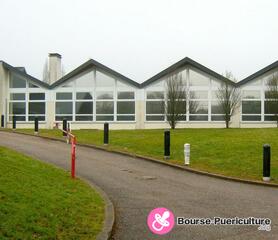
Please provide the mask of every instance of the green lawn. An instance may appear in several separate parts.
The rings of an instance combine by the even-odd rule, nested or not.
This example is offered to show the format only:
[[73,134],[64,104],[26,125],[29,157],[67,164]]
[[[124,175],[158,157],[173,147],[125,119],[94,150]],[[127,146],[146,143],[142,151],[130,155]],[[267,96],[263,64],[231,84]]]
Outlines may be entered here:
[[[271,174],[274,182],[278,183],[278,128],[269,128],[267,129],[180,129],[171,131],[171,159],[168,161],[179,164],[183,164],[184,160],[183,146],[185,142],[191,144],[191,167],[197,169],[220,174],[248,179],[261,180],[262,174],[262,154],[263,144],[267,143],[271,144],[272,158],[272,165]],[[163,159],[163,130],[115,130],[110,132],[110,144],[108,148],[126,151],[156,158]],[[83,143],[99,145],[103,145],[103,131],[95,130],[77,130],[72,132],[76,134],[78,143]],[[40,134],[46,136],[61,138],[61,131],[57,130],[41,130]],[[33,134],[33,130],[16,130]]]
[[100,196],[87,184],[77,179],[72,181],[70,174],[62,170],[41,162],[8,149],[0,147],[0,239],[95,239],[97,234],[101,231],[104,218],[104,203]]

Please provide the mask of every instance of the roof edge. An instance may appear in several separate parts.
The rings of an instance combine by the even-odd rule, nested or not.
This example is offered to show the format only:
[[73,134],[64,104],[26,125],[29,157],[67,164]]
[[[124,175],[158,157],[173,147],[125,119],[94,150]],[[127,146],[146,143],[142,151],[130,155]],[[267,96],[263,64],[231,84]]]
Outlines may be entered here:
[[135,82],[135,81],[108,67],[100,63],[93,59],[90,59],[79,66],[52,84],[50,85],[24,72],[2,60],[0,60],[0,64],[5,68],[18,74],[29,79],[35,83],[47,89],[52,89],[59,86],[64,83],[71,78],[81,73],[91,67],[95,66],[121,79],[138,88],[143,88],[165,76],[170,73],[178,69],[183,66],[190,65],[218,79],[238,87],[245,84],[250,81],[278,67],[278,61],[276,61],[243,79],[238,82],[235,82],[223,76],[199,63],[188,57],[186,57],[168,67],[142,83]]
[[216,78],[224,81],[235,86],[237,84],[236,83],[229,79],[223,76],[212,70],[197,62],[188,57],[186,57],[168,67],[142,83],[141,84],[141,88],[145,87],[159,79],[176,70],[182,67],[183,66],[190,65],[212,76]]
[[3,67],[11,71],[16,73],[17,74],[29,79],[35,83],[41,86],[42,87],[49,89],[50,87],[50,85],[30,75],[25,72],[21,71],[15,67],[9,64],[4,61],[0,61],[1,64],[2,62]]
[[82,64],[78,67],[73,70],[69,73],[55,82],[51,85],[50,86],[51,89],[55,88],[64,83],[71,78],[81,73],[91,67],[95,66],[117,77],[124,80],[130,84],[138,88],[140,88],[140,84],[123,75],[116,71],[104,65],[93,59],[89,59],[89,60]]
[[237,81],[237,86],[241,86],[245,84],[250,81],[254,80],[255,78],[259,77],[268,72],[276,68],[277,66],[278,68],[278,61],[276,61],[267,66],[252,74],[242,80],[238,82]]
[[50,85],[50,89],[51,89],[55,88],[64,83],[72,77],[73,77],[77,75],[83,71],[83,70],[89,66],[90,66],[90,60],[86,61],[86,62],[82,64],[78,67],[74,69],[70,72]]

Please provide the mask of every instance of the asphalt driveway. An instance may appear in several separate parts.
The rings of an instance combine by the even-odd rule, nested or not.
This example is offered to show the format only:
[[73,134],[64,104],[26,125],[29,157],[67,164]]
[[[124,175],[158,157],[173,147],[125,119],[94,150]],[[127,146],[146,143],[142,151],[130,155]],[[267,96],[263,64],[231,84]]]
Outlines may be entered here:
[[[77,146],[77,167],[76,171],[78,175],[96,184],[105,191],[114,204],[116,211],[116,224],[112,238],[121,240],[170,239],[188,239],[192,240],[217,239],[278,239],[278,189],[274,188],[227,181],[206,176],[195,174],[139,159],[84,147]],[[152,208],[163,207],[170,209],[176,216],[187,217],[206,217],[211,218],[215,216],[224,217],[249,217],[249,216],[270,218],[272,223],[270,232],[261,231],[255,226],[176,226],[169,234],[162,236],[155,236],[148,229],[146,222],[148,214]],[[51,163],[68,170],[70,169],[70,146],[60,142],[5,132],[0,132],[0,145],[11,148],[44,161]]]

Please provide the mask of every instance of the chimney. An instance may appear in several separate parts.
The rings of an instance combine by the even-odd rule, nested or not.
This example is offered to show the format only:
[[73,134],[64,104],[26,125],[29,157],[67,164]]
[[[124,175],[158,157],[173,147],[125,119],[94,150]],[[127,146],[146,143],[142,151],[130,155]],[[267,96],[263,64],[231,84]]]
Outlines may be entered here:
[[49,53],[49,84],[52,84],[62,77],[62,71],[61,60],[62,56],[60,54],[56,53]]

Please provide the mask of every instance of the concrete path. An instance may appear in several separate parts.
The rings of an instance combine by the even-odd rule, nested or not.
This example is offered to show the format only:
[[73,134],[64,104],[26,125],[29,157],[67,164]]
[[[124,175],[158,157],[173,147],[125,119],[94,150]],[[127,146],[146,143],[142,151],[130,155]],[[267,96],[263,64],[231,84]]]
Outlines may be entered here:
[[[125,240],[166,239],[188,239],[192,240],[217,239],[278,239],[278,190],[274,188],[231,182],[191,173],[142,160],[79,146],[77,152],[77,174],[95,183],[106,192],[114,204],[116,211],[116,222],[113,239]],[[169,234],[162,236],[154,236],[147,228],[146,221],[149,211],[157,207],[166,207],[173,211],[175,216],[190,217],[207,217],[211,218],[215,216],[226,217],[247,217],[251,216],[258,217],[266,217],[272,219],[272,230],[268,232],[258,230],[256,226],[176,226]],[[0,131],[0,145],[5,146],[66,169],[70,170],[70,146],[63,143],[30,136],[19,135]]]

